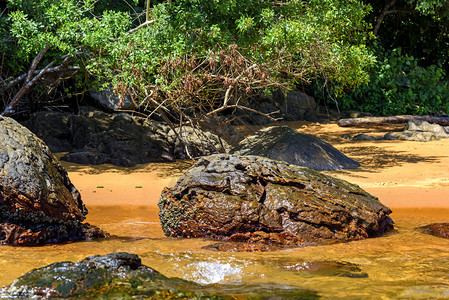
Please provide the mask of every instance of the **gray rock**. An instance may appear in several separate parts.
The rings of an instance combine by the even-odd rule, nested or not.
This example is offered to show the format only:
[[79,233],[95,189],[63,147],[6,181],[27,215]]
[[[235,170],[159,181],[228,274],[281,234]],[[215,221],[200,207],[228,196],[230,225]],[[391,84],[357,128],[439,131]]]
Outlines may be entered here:
[[281,113],[281,117],[286,121],[307,120],[315,120],[317,111],[318,111],[316,102],[314,98],[305,94],[305,93],[298,91],[291,91],[285,95],[281,93],[275,96],[276,101],[279,103],[279,108]]
[[237,145],[230,153],[238,155],[252,155],[261,156],[294,164],[310,168],[316,170],[326,170],[349,169],[358,168],[360,164],[346,156],[329,144],[315,136],[299,132],[287,126],[275,126],[263,129],[248,137]]
[[115,93],[112,84],[102,89],[96,89],[89,91],[89,95],[94,99],[100,104],[107,108],[112,110],[123,109],[134,109],[137,107],[133,101],[132,97],[129,93],[119,94]]
[[373,136],[372,136],[365,134],[357,134],[359,135],[355,135],[351,140],[352,141],[372,141],[379,140],[379,139]]
[[414,141],[425,142],[439,140],[443,138],[449,138],[449,134],[447,129],[438,124],[432,124],[425,121],[415,120],[417,121],[409,121],[405,127],[403,132],[390,132],[385,135],[383,139],[390,140],[401,140]]
[[389,215],[392,211],[359,187],[343,180],[324,175],[309,169],[261,157],[222,155],[217,154],[202,158],[180,178],[174,188],[165,188],[158,203],[160,220],[165,235],[176,237],[207,237],[225,240],[290,247],[341,241],[356,240],[378,235],[393,228],[392,221]]
[[73,240],[77,240],[95,237],[103,237],[107,235],[96,227],[81,223],[85,218],[87,211],[77,190],[70,181],[66,172],[50,152],[48,148],[43,142],[27,129],[12,119],[5,117],[0,117],[0,209],[0,243],[5,244],[28,245]]

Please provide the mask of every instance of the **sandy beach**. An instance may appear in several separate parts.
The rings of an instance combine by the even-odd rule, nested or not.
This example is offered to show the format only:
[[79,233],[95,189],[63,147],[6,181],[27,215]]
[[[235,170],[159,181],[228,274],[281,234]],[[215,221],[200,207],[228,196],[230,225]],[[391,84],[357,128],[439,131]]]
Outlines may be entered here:
[[[352,142],[340,136],[345,135],[353,136],[362,133],[380,137],[390,131],[401,131],[404,125],[394,125],[365,128],[341,128],[334,122],[324,123],[290,122],[285,124],[305,133],[313,134],[328,142],[345,154],[361,163],[361,168],[353,170],[329,171],[326,174],[338,177],[356,184],[380,199],[380,201],[391,208],[449,208],[449,140],[443,140],[428,142],[396,141],[362,141]],[[84,166],[63,162],[62,163],[67,170],[72,181],[81,192],[83,200],[87,206],[94,205],[146,205],[155,207],[162,189],[166,186],[172,186],[185,169],[193,163],[188,161],[182,161],[175,163],[156,163],[145,165],[140,165],[133,168],[121,168],[110,165],[94,166]]]

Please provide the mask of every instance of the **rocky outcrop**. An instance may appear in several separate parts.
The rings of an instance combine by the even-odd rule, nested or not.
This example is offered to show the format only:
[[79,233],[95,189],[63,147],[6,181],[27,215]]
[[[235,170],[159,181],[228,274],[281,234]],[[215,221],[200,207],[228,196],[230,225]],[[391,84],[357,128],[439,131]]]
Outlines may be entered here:
[[449,138],[449,127],[444,127],[438,124],[431,124],[426,121],[416,120],[414,121],[409,121],[405,127],[403,132],[390,132],[385,135],[383,139],[390,140],[401,140],[414,141],[425,142]]
[[47,146],[27,129],[12,119],[0,116],[0,244],[28,245],[103,237],[108,235],[96,227],[81,223],[85,218],[87,211],[77,190],[70,181],[66,172],[50,152]]
[[237,292],[232,291],[236,286],[229,288],[217,286],[211,286],[207,287],[177,278],[169,278],[151,268],[141,264],[141,260],[137,255],[125,253],[114,253],[101,256],[91,256],[77,262],[58,262],[39,269],[33,270],[14,281],[11,285],[0,290],[0,298],[20,298],[24,299],[37,298],[67,298],[71,297],[79,299],[237,299],[269,299],[273,297],[284,299],[318,299],[317,293],[296,287],[289,287],[285,288],[273,287],[269,289],[260,288],[253,284],[250,288],[239,287]]
[[231,150],[231,153],[237,155],[252,155],[261,156],[294,164],[310,168],[314,170],[326,170],[349,169],[359,168],[360,164],[346,156],[336,149],[331,145],[315,136],[299,132],[287,126],[273,126],[261,130],[241,141],[235,148]]
[[393,227],[389,208],[383,205],[375,198],[357,186],[342,180],[321,174],[309,169],[266,158],[251,156],[212,155],[201,159],[181,177],[174,187],[164,189],[158,204],[160,211],[159,215],[165,235],[175,237],[207,237],[225,240],[284,246],[288,247],[363,239],[381,234]]
[[[222,143],[226,149],[230,146],[225,142],[220,142],[218,137],[209,132],[195,131],[190,127],[185,127],[176,135],[168,126],[157,122],[123,113],[115,114],[109,114],[95,110],[83,108],[78,115],[59,112],[39,112],[33,115],[31,119],[24,124],[44,141],[53,152],[71,152],[60,159],[72,162],[84,164],[103,164],[108,163],[121,166],[133,166],[141,163],[171,161],[175,159],[183,159],[188,158],[187,152],[194,157],[219,152],[222,148]],[[180,141],[179,136],[189,143],[187,147]]]

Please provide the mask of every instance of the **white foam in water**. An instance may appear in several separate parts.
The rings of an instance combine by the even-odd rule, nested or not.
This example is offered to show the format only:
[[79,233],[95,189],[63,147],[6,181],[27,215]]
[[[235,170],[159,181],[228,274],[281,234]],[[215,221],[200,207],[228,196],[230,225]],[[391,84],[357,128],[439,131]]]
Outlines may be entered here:
[[[237,275],[242,272],[242,268],[233,266],[228,263],[210,262],[198,262],[196,263],[192,263],[186,266],[186,269],[190,271],[188,275],[184,279],[190,280],[200,284],[210,284],[217,283],[224,280],[224,279],[229,276]],[[237,278],[233,278],[234,281]]]

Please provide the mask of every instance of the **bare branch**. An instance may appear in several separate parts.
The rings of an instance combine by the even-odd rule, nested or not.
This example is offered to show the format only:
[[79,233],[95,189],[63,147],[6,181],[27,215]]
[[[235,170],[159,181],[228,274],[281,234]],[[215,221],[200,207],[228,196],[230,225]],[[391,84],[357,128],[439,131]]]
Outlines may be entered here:
[[245,71],[240,74],[234,79],[234,83],[228,87],[228,88],[226,91],[224,100],[223,105],[224,106],[226,106],[229,100],[229,95],[231,90],[238,82],[243,75],[250,70],[256,67],[257,65],[258,64],[253,64],[245,70]]
[[[47,73],[56,73],[64,71],[76,71],[80,70],[80,67],[76,66],[69,66],[65,67],[62,65],[60,65],[55,67],[49,68],[44,72]],[[19,76],[13,80],[8,83],[5,87],[0,90],[0,94],[2,94],[6,91],[10,89],[21,82],[27,77],[28,73],[26,73]],[[42,69],[38,70],[35,70],[33,74],[34,75],[38,75],[42,70]]]
[[143,23],[135,28],[132,29],[127,32],[129,34],[131,34],[143,28],[153,24],[154,22],[155,24],[155,20],[150,20],[148,21],[147,21]]
[[42,59],[48,50],[49,50],[50,46],[48,43],[37,55],[34,59],[29,70],[28,74],[26,78],[26,82],[30,81],[33,74]]
[[[54,61],[49,64],[43,69],[31,80],[27,80],[28,76],[27,77],[24,84],[20,90],[19,90],[11,101],[7,106],[2,113],[3,116],[8,116],[12,114],[14,109],[23,97],[30,89],[46,72],[54,63]],[[34,74],[34,70],[30,75]]]

